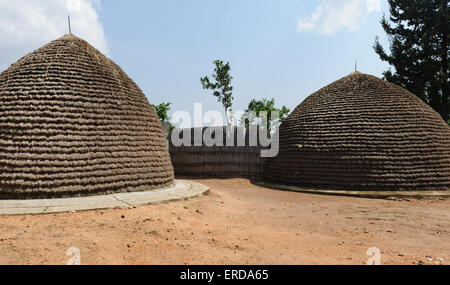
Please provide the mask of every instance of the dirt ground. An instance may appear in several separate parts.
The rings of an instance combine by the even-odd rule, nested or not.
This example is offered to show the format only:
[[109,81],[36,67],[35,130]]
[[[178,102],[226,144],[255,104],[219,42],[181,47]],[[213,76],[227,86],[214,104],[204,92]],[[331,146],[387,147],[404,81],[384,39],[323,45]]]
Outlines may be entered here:
[[217,180],[208,179],[198,181],[210,187],[212,192],[207,196],[190,200],[133,208],[31,216],[0,216],[0,264],[65,264],[70,257],[65,254],[70,247],[80,248],[81,264],[366,264],[368,247],[377,247],[381,252],[381,264],[450,264],[450,199],[398,201],[315,195],[273,190],[256,186],[244,179]]

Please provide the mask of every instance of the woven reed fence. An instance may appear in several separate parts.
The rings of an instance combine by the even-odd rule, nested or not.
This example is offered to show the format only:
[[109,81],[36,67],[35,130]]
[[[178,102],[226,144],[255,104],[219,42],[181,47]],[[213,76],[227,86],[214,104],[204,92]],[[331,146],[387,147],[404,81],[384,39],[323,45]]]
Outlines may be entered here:
[[[249,137],[243,128],[233,128],[234,136],[234,146],[226,146],[227,136],[227,132],[225,127],[214,128],[218,132],[223,131],[223,146],[206,146],[204,142],[197,146],[194,145],[195,141],[195,132],[198,131],[203,135],[206,128],[200,129],[186,129],[185,132],[191,132],[191,146],[174,146],[172,140],[170,143],[170,150],[169,150],[176,175],[202,177],[210,177],[231,178],[235,177],[252,178],[258,178],[262,174],[264,161],[261,155],[262,148],[257,142],[257,146],[249,146]],[[237,136],[240,131],[245,139],[245,145],[237,146]],[[227,140],[232,141],[230,135]],[[169,142],[171,136],[169,134]]]

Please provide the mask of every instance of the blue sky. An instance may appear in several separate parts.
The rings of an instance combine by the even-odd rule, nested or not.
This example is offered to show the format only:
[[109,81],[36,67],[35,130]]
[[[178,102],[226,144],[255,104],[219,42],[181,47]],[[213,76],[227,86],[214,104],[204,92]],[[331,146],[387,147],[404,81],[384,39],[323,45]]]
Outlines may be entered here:
[[[193,112],[193,103],[202,102],[204,111],[222,109],[219,103],[206,91],[201,88],[199,77],[212,74],[213,69],[212,60],[219,59],[231,62],[234,89],[234,110],[243,110],[252,98],[275,98],[277,106],[285,105],[293,110],[306,97],[323,86],[351,73],[357,59],[359,71],[381,77],[381,73],[389,67],[373,52],[372,45],[377,34],[383,42],[387,40],[379,22],[383,14],[388,12],[387,0],[172,0],[160,1],[138,0],[125,1],[119,0],[66,0],[83,2],[81,12],[72,14],[74,34],[87,39],[123,68],[126,73],[139,85],[152,103],[173,102],[173,111],[182,110]],[[0,34],[5,39],[0,41],[0,69],[4,69],[26,52],[30,52],[63,33],[66,28],[64,21],[66,11],[59,10],[62,0],[43,0],[33,1],[34,5],[48,5],[43,9],[32,8],[26,14],[24,0],[11,1],[0,0],[0,8],[12,15],[13,6],[17,7],[16,14],[25,13],[14,21],[0,15]],[[42,31],[45,26],[50,32],[32,42],[24,44],[24,40]],[[47,20],[36,25],[33,17]],[[20,38],[12,38],[18,34],[27,34],[31,36]],[[29,30],[18,33],[19,25]],[[34,20],[28,26],[19,23]],[[51,22],[59,28],[48,28]],[[58,16],[51,18],[50,11]],[[24,49],[17,48],[20,43]],[[29,16],[40,11],[36,16]],[[17,46],[11,45],[16,40]]]
[[231,62],[234,90],[234,110],[243,110],[252,98],[275,98],[277,105],[285,105],[292,109],[310,94],[327,84],[352,72],[357,59],[359,71],[379,76],[387,67],[372,50],[375,35],[385,38],[379,23],[383,12],[387,7],[387,3],[381,3],[381,11],[366,14],[355,29],[344,27],[328,34],[311,31],[298,32],[298,21],[314,13],[321,1],[268,0],[242,1],[197,0],[185,1],[126,1],[111,0],[102,2],[99,13],[108,43],[110,55],[138,84],[152,103],[173,102],[173,110],[193,111],[193,102],[204,103],[204,110],[221,110],[220,104],[206,91],[201,88],[199,77],[212,74],[213,69],[212,60],[219,59]]

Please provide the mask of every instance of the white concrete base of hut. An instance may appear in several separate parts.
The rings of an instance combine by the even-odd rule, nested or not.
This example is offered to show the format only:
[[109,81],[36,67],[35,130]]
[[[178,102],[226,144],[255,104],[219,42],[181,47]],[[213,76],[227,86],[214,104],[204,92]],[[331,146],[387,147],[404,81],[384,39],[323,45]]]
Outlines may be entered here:
[[144,192],[121,193],[97,196],[93,196],[72,198],[47,199],[25,200],[0,200],[0,214],[7,215],[44,214],[64,212],[92,210],[107,209],[155,204],[189,199],[209,194],[209,188],[199,183],[183,180],[176,180],[172,186],[155,190]]
[[267,182],[259,181],[254,181],[251,183],[262,187],[280,190],[313,194],[329,195],[342,196],[349,196],[367,198],[377,198],[381,199],[394,198],[450,198],[450,190],[446,191],[445,190],[429,191],[371,191],[363,190],[359,191],[355,190],[342,190],[320,189],[279,184]]

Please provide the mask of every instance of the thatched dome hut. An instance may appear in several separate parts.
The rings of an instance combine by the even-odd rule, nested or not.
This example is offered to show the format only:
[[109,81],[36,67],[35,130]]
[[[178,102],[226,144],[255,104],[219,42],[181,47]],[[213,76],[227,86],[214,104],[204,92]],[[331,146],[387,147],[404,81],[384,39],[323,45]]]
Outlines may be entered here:
[[77,196],[119,192],[144,191],[171,185],[174,178],[167,142],[160,122],[156,113],[141,90],[120,68],[85,41],[72,35],[66,35],[25,56],[0,75],[0,198],[28,198]]
[[265,177],[274,182],[299,186],[326,189],[371,190],[416,190],[450,190],[450,128],[434,110],[409,91],[370,75],[355,72],[321,89],[304,100],[280,126],[280,150],[277,157],[269,160],[265,167]]

